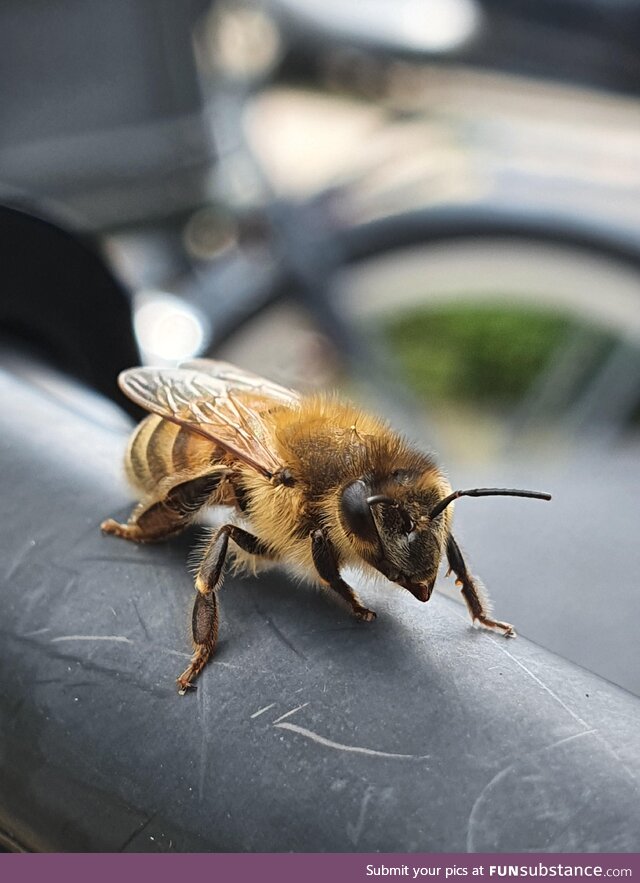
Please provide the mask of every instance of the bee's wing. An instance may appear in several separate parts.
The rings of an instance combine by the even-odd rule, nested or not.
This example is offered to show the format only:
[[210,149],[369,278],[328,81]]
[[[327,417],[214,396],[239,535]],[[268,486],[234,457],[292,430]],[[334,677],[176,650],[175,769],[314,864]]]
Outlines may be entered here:
[[[213,441],[258,471],[270,477],[282,467],[265,417],[271,406],[282,406],[283,402],[265,393],[245,394],[242,388],[232,386],[221,378],[188,367],[168,368],[140,368],[128,369],[120,374],[118,381],[124,393],[142,407]],[[289,399],[289,405],[298,399]]]
[[273,404],[288,405],[297,403],[301,396],[294,390],[279,385],[267,379],[237,367],[228,362],[208,359],[195,359],[183,363],[178,367],[200,372],[225,383],[228,389],[242,391],[244,400],[255,398],[257,404],[265,400],[265,406],[270,408]]

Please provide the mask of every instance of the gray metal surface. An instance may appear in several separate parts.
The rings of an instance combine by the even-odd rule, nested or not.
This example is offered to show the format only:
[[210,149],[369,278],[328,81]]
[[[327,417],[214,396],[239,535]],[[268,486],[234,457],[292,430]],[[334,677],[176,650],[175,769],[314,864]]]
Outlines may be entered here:
[[185,561],[198,533],[164,546],[138,547],[99,535],[103,516],[127,513],[131,498],[120,475],[125,433],[94,401],[90,415],[82,394],[68,390],[65,400],[0,372],[1,641],[0,646],[0,829],[5,837],[30,849],[64,850],[449,851],[640,851],[640,700],[520,638],[512,641],[470,629],[464,610],[440,595],[425,606],[392,587],[362,591],[379,615],[374,625],[359,625],[334,599],[294,584],[278,570],[257,579],[227,579],[222,592],[222,629],[218,655],[201,678],[197,694],[179,698],[173,681],[186,662],[193,587]]

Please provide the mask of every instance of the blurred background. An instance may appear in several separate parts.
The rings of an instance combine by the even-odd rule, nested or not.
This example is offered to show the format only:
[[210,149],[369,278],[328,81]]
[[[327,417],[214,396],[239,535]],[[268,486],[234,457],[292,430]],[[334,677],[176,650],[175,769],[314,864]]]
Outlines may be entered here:
[[[222,357],[303,390],[333,387],[383,413],[440,459],[455,486],[527,486],[554,494],[550,505],[516,500],[462,500],[457,509],[457,533],[472,567],[488,586],[498,616],[514,623],[519,632],[640,695],[638,498],[640,477],[640,8],[634,0],[408,0],[221,2],[150,0],[5,0],[0,9],[0,203],[0,251],[11,266],[0,312],[6,366],[18,340],[116,401],[115,375],[134,360],[167,365],[198,355]],[[59,228],[102,260],[113,277],[112,293],[97,284],[95,267],[84,274],[56,237]],[[69,284],[57,272],[62,265],[79,271]],[[25,218],[44,219],[39,240]],[[35,266],[43,276],[22,285]],[[19,244],[10,236],[20,218]]]

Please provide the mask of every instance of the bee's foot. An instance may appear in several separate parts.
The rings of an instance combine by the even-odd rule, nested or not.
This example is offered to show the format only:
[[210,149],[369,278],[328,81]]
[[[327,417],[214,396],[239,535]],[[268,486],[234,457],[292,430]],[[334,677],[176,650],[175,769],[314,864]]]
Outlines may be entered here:
[[178,692],[179,695],[183,696],[190,690],[196,690],[196,686],[187,675],[186,671],[184,674],[177,678]]
[[505,638],[515,638],[517,634],[512,624],[500,621],[494,621],[492,627],[496,631],[501,632]]
[[353,609],[354,614],[358,620],[365,622],[371,622],[375,620],[377,615],[374,611],[368,609],[362,606],[358,606]]
[[185,695],[187,691],[196,690],[196,686],[195,681],[202,670],[209,656],[208,651],[204,654],[197,649],[190,664],[187,668],[176,680],[179,695]]
[[101,523],[100,528],[103,533],[118,536],[126,536],[127,530],[127,525],[120,524],[112,518],[109,518]]
[[497,621],[487,618],[478,617],[475,621],[490,630],[502,633],[505,638],[513,638],[517,637],[517,633],[512,625],[502,621]]
[[118,523],[115,519],[109,518],[102,522],[100,526],[101,530],[104,534],[112,535],[121,538],[138,543],[156,542],[165,537],[158,537],[151,535],[144,534],[137,523]]

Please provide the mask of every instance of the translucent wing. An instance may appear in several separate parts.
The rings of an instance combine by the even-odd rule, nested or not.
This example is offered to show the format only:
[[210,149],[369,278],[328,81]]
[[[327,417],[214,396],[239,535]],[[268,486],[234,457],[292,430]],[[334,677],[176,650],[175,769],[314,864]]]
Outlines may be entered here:
[[181,364],[180,368],[198,371],[224,382],[230,390],[242,391],[244,401],[255,399],[256,405],[264,400],[265,406],[269,407],[275,404],[296,404],[301,396],[294,390],[279,385],[260,376],[244,370],[224,361],[205,359],[195,359]]
[[271,407],[297,402],[295,394],[264,381],[265,386],[289,393],[286,401],[258,387],[259,378],[249,375],[245,378],[254,378],[252,386],[247,379],[248,389],[238,383],[234,386],[221,377],[199,370],[198,360],[187,365],[198,365],[198,369],[186,366],[175,368],[135,368],[122,372],[117,381],[127,396],[147,410],[185,427],[213,441],[258,471],[269,477],[282,468],[265,415]]

